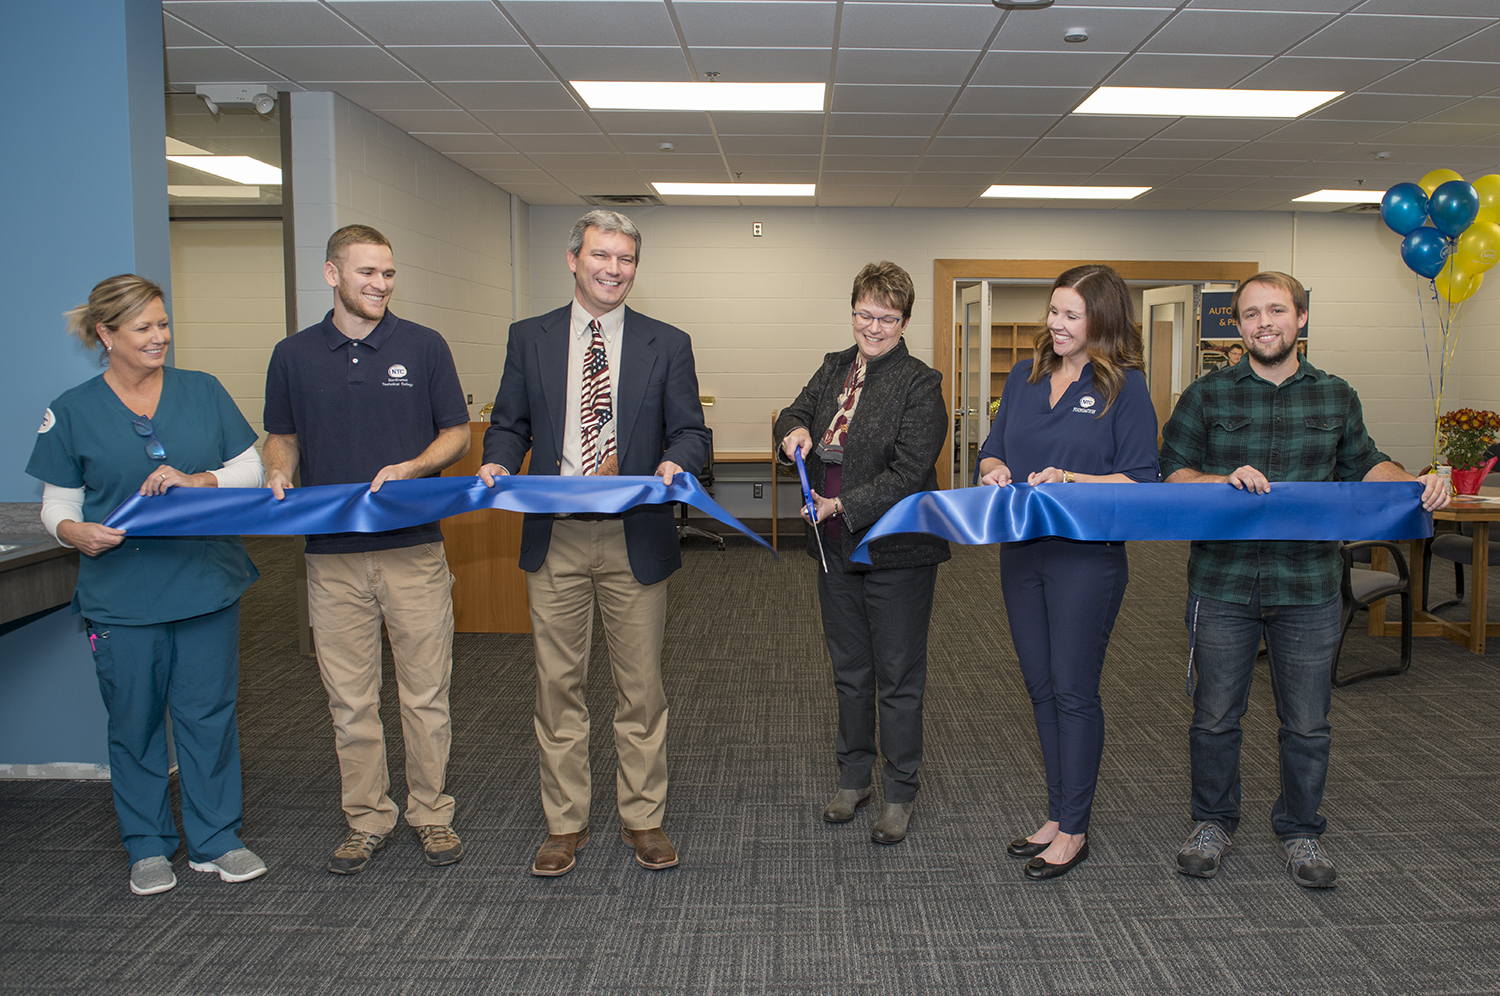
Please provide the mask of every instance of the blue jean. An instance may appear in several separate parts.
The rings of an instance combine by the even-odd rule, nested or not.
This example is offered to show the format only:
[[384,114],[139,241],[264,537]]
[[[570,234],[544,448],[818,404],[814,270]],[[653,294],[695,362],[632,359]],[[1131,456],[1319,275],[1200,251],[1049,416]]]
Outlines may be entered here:
[[1212,821],[1232,834],[1240,822],[1242,717],[1247,707],[1261,637],[1266,641],[1273,696],[1280,721],[1279,740],[1280,792],[1272,808],[1272,829],[1280,839],[1321,836],[1327,821],[1318,813],[1325,787],[1330,750],[1331,660],[1340,635],[1341,598],[1315,605],[1261,606],[1258,584],[1247,606],[1190,595],[1186,615],[1197,671],[1194,713],[1189,732],[1192,778],[1192,808],[1194,821]]

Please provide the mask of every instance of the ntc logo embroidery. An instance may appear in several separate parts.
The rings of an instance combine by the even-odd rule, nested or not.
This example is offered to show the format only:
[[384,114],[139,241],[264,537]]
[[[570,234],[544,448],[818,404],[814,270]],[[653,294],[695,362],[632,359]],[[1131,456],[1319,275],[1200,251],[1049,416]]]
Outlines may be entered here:
[[1093,396],[1084,396],[1079,400],[1080,407],[1087,408],[1092,408],[1095,406],[1096,400]]
[[39,434],[49,432],[57,422],[52,411],[49,407],[45,409],[43,418],[38,431]]
[[398,364],[394,364],[388,370],[389,377],[393,379],[398,379],[406,377],[407,371],[404,365]]

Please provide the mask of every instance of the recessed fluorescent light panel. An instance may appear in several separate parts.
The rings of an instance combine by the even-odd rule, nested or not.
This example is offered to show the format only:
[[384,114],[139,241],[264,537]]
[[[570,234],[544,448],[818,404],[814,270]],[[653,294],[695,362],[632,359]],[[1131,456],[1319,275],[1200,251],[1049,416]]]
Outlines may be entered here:
[[1211,89],[1119,87],[1098,87],[1073,113],[1125,116],[1236,117],[1261,118],[1295,118],[1342,95],[1343,91]]
[[261,195],[259,186],[233,185],[168,185],[168,196],[184,198],[232,199],[258,199]]
[[247,156],[199,156],[167,155],[167,160],[207,173],[244,184],[278,185],[282,183],[281,169]]
[[1102,186],[992,185],[980,196],[990,198],[1032,199],[1107,199],[1126,200],[1134,198],[1153,188],[1149,187]]
[[592,110],[772,111],[822,112],[825,98],[825,83],[653,82],[590,81],[569,81]]
[[1343,203],[1347,204],[1368,203],[1380,203],[1385,192],[1377,190],[1332,189],[1324,189],[1295,198],[1293,202],[1330,203]]
[[652,182],[652,186],[660,195],[667,196],[757,197],[814,197],[816,192],[816,184],[738,183],[706,183]]

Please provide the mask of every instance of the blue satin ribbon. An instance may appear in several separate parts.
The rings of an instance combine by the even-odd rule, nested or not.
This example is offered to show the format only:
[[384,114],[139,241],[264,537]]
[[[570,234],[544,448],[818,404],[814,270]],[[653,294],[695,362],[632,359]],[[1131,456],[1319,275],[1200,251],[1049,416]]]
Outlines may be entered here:
[[571,476],[525,475],[498,477],[492,489],[477,477],[463,476],[388,481],[374,494],[366,483],[288,489],[280,502],[268,488],[173,488],[161,496],[132,495],[107,517],[104,524],[138,536],[226,535],[311,535],[341,532],[378,532],[420,525],[463,513],[489,508],[540,514],[577,513],[618,514],[638,505],[687,503],[771,550],[771,546],[715,502],[691,474],[676,474],[670,487],[654,476]]
[[1400,540],[1433,535],[1432,516],[1420,506],[1423,487],[1419,482],[1311,483],[1272,483],[1269,494],[1259,495],[1224,484],[1067,484],[988,486],[918,493],[900,501],[872,526],[851,557],[855,562],[870,563],[867,546],[876,539],[899,533],[925,533],[970,546],[1053,537],[1090,541],[1173,540]]

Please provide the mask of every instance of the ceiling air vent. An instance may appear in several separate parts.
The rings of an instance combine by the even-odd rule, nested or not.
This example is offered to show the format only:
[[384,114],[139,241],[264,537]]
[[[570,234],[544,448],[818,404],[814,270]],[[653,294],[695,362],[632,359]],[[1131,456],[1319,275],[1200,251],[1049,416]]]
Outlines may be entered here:
[[591,204],[606,207],[650,206],[663,206],[664,202],[654,195],[650,194],[604,194],[600,195],[585,195],[584,199]]
[[1380,203],[1357,203],[1337,209],[1335,213],[1379,213],[1380,209]]

